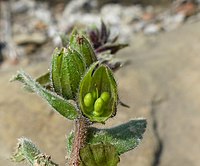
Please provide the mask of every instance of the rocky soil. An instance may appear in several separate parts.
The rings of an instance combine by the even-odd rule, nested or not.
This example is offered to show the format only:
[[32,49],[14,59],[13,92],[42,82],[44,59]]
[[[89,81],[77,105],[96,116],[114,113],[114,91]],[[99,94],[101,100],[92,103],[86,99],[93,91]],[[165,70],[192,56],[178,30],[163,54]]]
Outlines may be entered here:
[[[119,56],[130,61],[129,65],[124,67],[115,74],[118,80],[121,99],[132,107],[128,109],[120,107],[117,116],[109,121],[107,126],[109,126],[123,122],[136,117],[145,117],[148,121],[147,131],[141,144],[134,150],[122,156],[120,166],[128,166],[132,165],[137,166],[197,166],[200,164],[200,141],[199,137],[200,125],[200,62],[200,22],[185,24],[178,29],[165,33],[158,34],[157,36],[145,36],[141,34],[136,35],[133,40],[130,47],[120,52]],[[27,64],[0,71],[0,93],[0,165],[11,166],[16,165],[9,160],[18,137],[24,136],[33,140],[45,152],[52,156],[54,160],[63,166],[65,161],[64,157],[66,153],[65,144],[65,137],[72,127],[72,123],[59,116],[57,113],[52,113],[50,107],[36,95],[27,93],[20,88],[22,84],[14,83],[8,83],[11,76],[16,73],[16,69],[23,68],[33,76],[36,76],[45,71],[48,67],[49,62],[33,62],[27,66]]]

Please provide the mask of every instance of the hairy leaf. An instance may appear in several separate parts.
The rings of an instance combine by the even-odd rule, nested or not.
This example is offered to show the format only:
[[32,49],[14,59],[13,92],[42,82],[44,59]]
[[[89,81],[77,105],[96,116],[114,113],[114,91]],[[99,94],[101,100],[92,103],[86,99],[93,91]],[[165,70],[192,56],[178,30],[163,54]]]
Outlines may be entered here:
[[40,151],[32,142],[32,141],[26,138],[20,138],[18,141],[18,143],[16,151],[13,155],[11,159],[15,162],[20,162],[25,160],[33,166],[59,166],[52,161],[51,162],[51,157],[43,154]]
[[113,145],[116,149],[118,153],[118,154],[122,154],[130,150],[135,148],[139,143],[142,138],[142,136],[145,131],[146,127],[146,123],[147,123],[145,119],[134,119],[136,120],[131,120],[128,122],[112,128],[106,129],[98,129],[93,127],[89,128],[88,133],[87,142],[91,144],[99,143],[101,142],[105,143],[109,143]]
[[24,160],[26,160],[32,164],[34,163],[34,161],[35,157],[41,153],[39,149],[32,143],[32,141],[26,138],[20,138],[18,141],[18,143],[16,151],[13,155],[11,159],[16,162],[20,162]]
[[17,75],[14,77],[13,77],[11,81],[17,80],[25,84],[25,86],[26,86],[30,87],[28,88],[35,92],[44,99],[58,112],[65,117],[71,120],[72,120],[78,117],[78,113],[75,106],[71,103],[63,98],[52,92],[42,87],[39,83],[35,82],[32,78],[23,71],[21,70],[22,71],[18,71]]

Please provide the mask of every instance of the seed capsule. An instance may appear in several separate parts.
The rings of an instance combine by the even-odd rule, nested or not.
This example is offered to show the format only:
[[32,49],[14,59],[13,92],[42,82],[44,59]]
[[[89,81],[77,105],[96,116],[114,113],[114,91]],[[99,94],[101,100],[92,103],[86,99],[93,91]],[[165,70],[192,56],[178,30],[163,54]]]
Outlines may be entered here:
[[105,103],[107,103],[108,102],[110,98],[110,94],[107,92],[103,92],[100,97],[102,98]]
[[94,106],[94,110],[93,114],[97,116],[100,116],[103,112],[104,111],[103,108],[104,104],[105,104],[103,99],[101,98],[99,98],[95,101]]
[[[109,118],[115,115],[116,111],[117,101],[118,103],[117,85],[115,80],[112,74],[112,72],[107,66],[100,64],[97,62],[93,64],[92,64],[84,76],[80,83],[79,90],[78,98],[78,102],[80,107],[80,109],[85,116],[88,117],[91,122],[98,122],[103,123]],[[87,99],[90,98],[89,100]],[[92,98],[93,100],[90,99]]]

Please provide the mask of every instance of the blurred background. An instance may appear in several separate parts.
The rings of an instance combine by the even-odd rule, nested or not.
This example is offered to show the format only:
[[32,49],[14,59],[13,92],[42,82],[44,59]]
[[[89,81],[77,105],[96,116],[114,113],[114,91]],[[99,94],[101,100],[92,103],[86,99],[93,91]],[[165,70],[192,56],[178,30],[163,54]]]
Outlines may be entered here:
[[53,160],[61,165],[65,165],[66,143],[66,136],[73,127],[72,122],[68,121],[56,113],[52,113],[51,108],[37,96],[23,91],[21,84],[9,82],[10,78],[15,74],[17,70],[22,68],[34,77],[38,76],[48,70],[52,53],[55,47],[61,46],[61,35],[70,33],[74,26],[80,28],[91,27],[95,25],[99,26],[101,19],[108,25],[111,31],[111,36],[119,35],[119,42],[128,43],[130,46],[118,52],[116,57],[128,63],[115,73],[118,81],[120,97],[122,101],[130,105],[129,109],[119,106],[117,116],[109,120],[105,127],[116,125],[136,117],[143,117],[147,119],[148,125],[141,144],[134,150],[121,156],[120,166],[200,166],[200,55],[200,0],[194,0],[110,0],[42,0],[0,0],[0,7],[0,148],[0,164],[5,166],[26,165],[26,163],[20,164],[11,163],[10,158],[18,138],[23,136],[29,138],[39,146],[42,151],[52,156]]

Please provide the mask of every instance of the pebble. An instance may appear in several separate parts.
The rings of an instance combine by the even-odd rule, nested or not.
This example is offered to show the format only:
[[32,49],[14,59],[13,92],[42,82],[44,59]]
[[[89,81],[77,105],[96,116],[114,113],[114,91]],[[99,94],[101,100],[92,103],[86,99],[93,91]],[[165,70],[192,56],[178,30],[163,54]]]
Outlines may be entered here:
[[161,29],[159,25],[157,24],[151,24],[147,25],[144,29],[144,34],[149,35],[157,34]]
[[39,45],[43,44],[46,40],[47,38],[45,34],[41,33],[35,33],[31,34],[21,34],[15,35],[13,39],[15,43],[19,45],[32,43],[33,44]]
[[185,15],[182,13],[177,13],[177,14],[170,16],[166,16],[163,21],[163,29],[167,31],[170,31],[175,29],[182,24],[185,19]]

